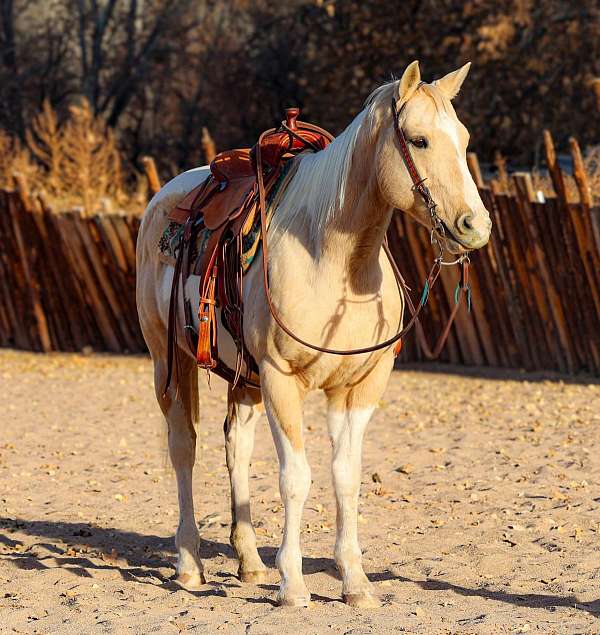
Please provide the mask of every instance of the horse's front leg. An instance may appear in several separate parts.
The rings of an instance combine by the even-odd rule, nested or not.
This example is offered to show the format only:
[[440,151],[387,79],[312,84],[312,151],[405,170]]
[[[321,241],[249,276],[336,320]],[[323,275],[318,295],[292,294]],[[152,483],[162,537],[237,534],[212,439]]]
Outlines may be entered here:
[[281,581],[278,599],[280,605],[291,606],[307,606],[310,602],[310,594],[304,582],[302,571],[302,558],[300,544],[300,532],[302,511],[311,485],[311,472],[305,454],[302,426],[302,397],[297,383],[292,373],[283,372],[269,363],[264,363],[261,367],[261,385],[264,403],[277,451],[280,467],[279,488],[285,511],[285,523],[282,543],[277,556],[276,562],[281,575]]
[[348,391],[341,391],[328,394],[328,425],[332,448],[332,474],[336,500],[337,514],[337,530],[334,557],[342,578],[342,597],[347,604],[357,607],[376,607],[380,605],[373,593],[372,585],[365,574],[362,565],[362,554],[359,546],[357,520],[362,461],[362,444],[366,427],[386,385],[390,370],[390,364],[383,361],[383,368],[376,368],[365,380]]

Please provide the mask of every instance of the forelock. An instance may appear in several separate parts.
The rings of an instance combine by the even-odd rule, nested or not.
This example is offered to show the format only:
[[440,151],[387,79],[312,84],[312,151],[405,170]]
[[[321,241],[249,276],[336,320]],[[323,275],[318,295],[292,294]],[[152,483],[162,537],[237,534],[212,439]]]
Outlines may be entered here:
[[[369,96],[365,102],[365,108],[368,114],[368,119],[375,130],[381,123],[388,112],[392,99],[396,93],[399,80],[393,80],[383,84],[374,90]],[[449,115],[453,114],[453,108],[451,102],[435,84],[429,84],[422,82],[411,99],[418,95],[423,96],[432,102],[437,113]]]
[[450,114],[452,111],[452,107],[450,101],[435,84],[430,84],[422,83],[417,90],[417,94],[422,94],[433,100],[437,112],[441,114],[442,113]]

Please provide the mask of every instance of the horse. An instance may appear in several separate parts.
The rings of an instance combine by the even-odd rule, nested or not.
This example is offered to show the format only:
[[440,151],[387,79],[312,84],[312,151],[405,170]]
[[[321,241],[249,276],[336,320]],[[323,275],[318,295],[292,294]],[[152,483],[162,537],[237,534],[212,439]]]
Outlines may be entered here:
[[[340,349],[365,348],[386,340],[402,328],[405,300],[382,248],[393,212],[401,210],[432,230],[449,252],[460,255],[483,246],[488,242],[492,223],[465,162],[469,132],[459,120],[451,102],[468,74],[470,63],[429,84],[422,82],[417,60],[406,68],[401,78],[381,85],[369,96],[362,111],[326,149],[315,153],[305,152],[292,160],[298,163],[277,201],[268,231],[270,292],[280,318],[302,340]],[[238,559],[240,580],[255,583],[265,582],[266,569],[257,550],[250,509],[249,472],[256,422],[265,411],[274,440],[280,468],[279,484],[285,517],[282,541],[275,561],[281,576],[278,598],[279,605],[307,606],[311,598],[303,577],[300,541],[301,516],[311,483],[311,470],[304,452],[302,403],[308,391],[321,390],[326,394],[328,430],[332,448],[332,473],[338,522],[333,556],[342,578],[342,599],[354,608],[380,605],[362,566],[357,527],[357,514],[361,469],[361,447],[367,424],[386,387],[394,362],[393,346],[371,352],[343,356],[319,352],[301,344],[278,327],[266,301],[262,264],[257,258],[243,278],[244,342],[257,364],[261,388],[230,384],[224,429],[226,460],[230,478],[232,518],[230,540]],[[164,391],[167,368],[167,333],[169,298],[175,268],[158,257],[157,245],[171,209],[210,174],[205,166],[184,172],[167,183],[151,200],[142,218],[137,245],[137,305],[141,327],[153,361],[156,396],[168,426],[168,450],[176,474],[180,515],[175,540],[178,556],[175,579],[190,590],[205,583],[192,495],[192,479],[199,412],[197,367],[193,351],[180,343],[178,368],[168,390]],[[433,229],[430,212],[419,195],[401,156],[396,127],[402,129],[419,172],[425,177],[445,230]],[[192,275],[186,283],[187,297],[199,301],[199,279]],[[224,328],[219,330],[219,352],[232,347]],[[183,306],[179,297],[179,329],[183,321]],[[400,111],[389,109],[393,99]]]

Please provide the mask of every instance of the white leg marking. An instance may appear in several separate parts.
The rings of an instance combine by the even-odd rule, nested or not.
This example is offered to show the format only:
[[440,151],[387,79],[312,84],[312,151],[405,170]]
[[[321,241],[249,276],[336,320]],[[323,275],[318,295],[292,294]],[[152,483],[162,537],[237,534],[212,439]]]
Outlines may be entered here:
[[282,543],[277,556],[277,565],[282,578],[279,593],[279,603],[284,605],[307,606],[310,601],[310,595],[302,577],[302,558],[300,544],[300,529],[303,507],[309,492],[311,481],[311,471],[306,458],[304,448],[295,450],[267,405],[267,414],[277,451],[280,465],[279,488],[285,511],[285,523]]
[[266,569],[257,551],[255,533],[252,525],[250,503],[249,478],[249,466],[254,446],[255,426],[261,414],[252,400],[230,402],[228,417],[225,423],[226,456],[230,479],[231,488],[232,522],[230,541],[236,552],[239,560],[239,574],[242,581],[260,582],[264,581]]
[[194,517],[194,507],[192,491],[192,473],[195,460],[195,432],[191,423],[187,422],[185,413],[177,411],[184,408],[178,403],[174,402],[171,407],[167,416],[169,425],[168,437],[170,457],[176,473],[180,514],[179,523],[175,540],[178,552],[177,575],[178,580],[190,588],[197,587],[205,582],[199,551],[200,540]]
[[345,601],[352,605],[365,607],[379,605],[371,593],[371,585],[362,569],[362,556],[358,540],[357,516],[358,510],[358,500],[361,477],[361,457],[364,432],[373,412],[374,408],[350,410],[344,412],[330,410],[328,414],[328,422],[333,454],[332,471],[337,507],[337,532],[335,548],[335,559],[343,579],[343,594]]

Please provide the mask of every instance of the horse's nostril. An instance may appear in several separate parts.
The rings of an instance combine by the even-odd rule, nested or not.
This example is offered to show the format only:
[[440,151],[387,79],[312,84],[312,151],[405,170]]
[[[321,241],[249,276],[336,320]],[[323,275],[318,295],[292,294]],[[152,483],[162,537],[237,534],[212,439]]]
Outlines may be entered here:
[[473,220],[473,216],[469,214],[464,214],[459,218],[457,223],[459,231],[465,233],[473,231],[474,227]]

